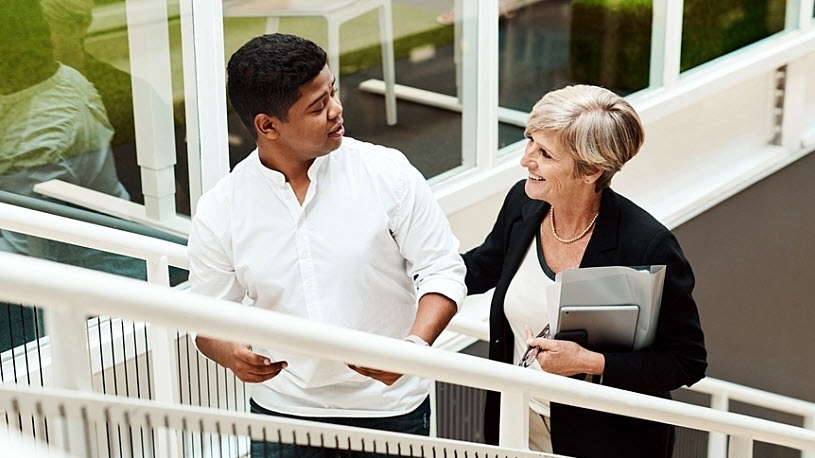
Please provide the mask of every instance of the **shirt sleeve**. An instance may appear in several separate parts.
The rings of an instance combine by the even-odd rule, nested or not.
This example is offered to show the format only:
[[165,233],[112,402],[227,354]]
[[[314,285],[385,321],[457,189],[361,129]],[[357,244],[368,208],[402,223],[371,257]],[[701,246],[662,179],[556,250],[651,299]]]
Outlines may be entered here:
[[416,286],[418,297],[431,293],[441,294],[452,300],[459,309],[466,295],[466,288],[464,283],[465,267],[459,252],[459,241],[454,235],[448,222],[423,176],[402,157],[407,169],[397,194],[398,203],[392,221],[393,236],[407,264],[408,275],[413,279]]
[[[199,203],[199,211],[193,220],[188,245],[188,254],[190,265],[190,273],[189,277],[190,291],[193,293],[236,302],[241,302],[245,295],[245,289],[239,282],[230,257],[212,226],[205,221],[204,213]],[[196,349],[203,355],[198,348],[196,340],[198,332],[191,330],[189,334]]]
[[211,226],[202,217],[197,216],[193,221],[188,244],[190,267],[189,279],[191,292],[211,297],[237,302],[242,300],[245,294],[245,290],[238,280],[230,257],[225,250],[221,241]]

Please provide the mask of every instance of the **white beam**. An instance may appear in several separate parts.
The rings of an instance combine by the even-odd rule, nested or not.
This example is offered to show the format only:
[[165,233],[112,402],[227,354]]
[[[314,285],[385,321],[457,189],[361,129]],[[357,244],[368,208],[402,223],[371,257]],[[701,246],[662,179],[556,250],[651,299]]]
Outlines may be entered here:
[[654,0],[653,4],[651,57],[650,72],[650,84],[651,88],[664,87],[669,88],[674,87],[679,77],[680,69],[683,12],[683,0]]
[[[229,170],[225,69],[223,57],[224,47],[222,4],[220,0],[202,0],[198,1],[184,0],[182,4],[182,15],[186,15],[186,19],[182,20],[182,27],[186,27],[185,54],[194,51],[193,68],[185,68],[185,83],[193,88],[187,90],[186,98],[193,101],[192,109],[188,103],[187,109],[188,129],[195,129],[197,145],[189,145],[189,149],[191,174],[196,173],[195,177],[191,177],[191,188],[194,182],[196,188],[191,190],[191,209],[194,213],[198,197],[216,184]],[[189,40],[192,36],[192,49],[189,49]],[[198,168],[192,169],[194,163]]]
[[[172,83],[170,61],[170,51],[166,0],[126,0],[128,38],[137,152],[137,161],[142,169],[142,176],[171,174],[176,161],[172,98]],[[142,184],[147,215],[158,220],[175,216],[175,192],[174,179],[169,187],[166,180],[154,179]]]

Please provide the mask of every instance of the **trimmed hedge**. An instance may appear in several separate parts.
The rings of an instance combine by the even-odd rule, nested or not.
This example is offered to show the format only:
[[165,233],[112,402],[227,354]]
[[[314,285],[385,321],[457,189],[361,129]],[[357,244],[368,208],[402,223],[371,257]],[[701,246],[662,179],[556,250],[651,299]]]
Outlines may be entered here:
[[[623,93],[636,91],[648,87],[651,45],[652,0],[574,0],[572,4],[570,56],[571,79],[610,88]],[[784,26],[785,0],[685,0],[684,7],[682,47],[680,67],[684,71],[736,50],[782,30]]]

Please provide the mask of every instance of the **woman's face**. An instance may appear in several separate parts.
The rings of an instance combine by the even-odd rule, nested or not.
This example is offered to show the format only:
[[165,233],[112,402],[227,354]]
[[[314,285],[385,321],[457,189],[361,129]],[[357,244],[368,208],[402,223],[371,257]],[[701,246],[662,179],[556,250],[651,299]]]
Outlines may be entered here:
[[546,201],[553,204],[561,202],[568,202],[572,197],[585,190],[586,184],[583,177],[574,177],[572,173],[575,163],[571,155],[558,145],[555,135],[546,131],[536,131],[528,135],[528,141],[524,155],[521,160],[521,165],[528,170],[528,176],[525,186],[526,194],[532,199]]

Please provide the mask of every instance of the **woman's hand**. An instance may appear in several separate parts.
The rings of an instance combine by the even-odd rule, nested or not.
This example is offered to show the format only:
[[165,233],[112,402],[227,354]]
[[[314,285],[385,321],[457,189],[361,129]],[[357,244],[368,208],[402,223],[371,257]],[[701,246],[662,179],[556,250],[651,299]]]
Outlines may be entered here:
[[565,376],[570,376],[583,373],[590,374],[602,374],[604,370],[605,359],[602,354],[590,351],[574,342],[547,338],[535,338],[531,330],[526,328],[527,345],[539,348],[536,359],[543,370],[549,373]]

